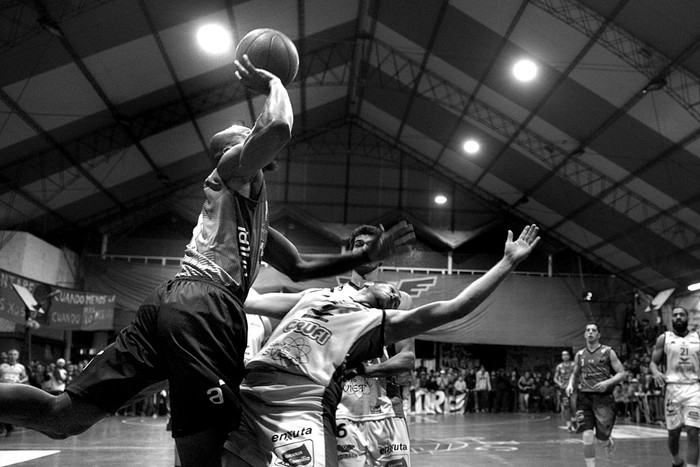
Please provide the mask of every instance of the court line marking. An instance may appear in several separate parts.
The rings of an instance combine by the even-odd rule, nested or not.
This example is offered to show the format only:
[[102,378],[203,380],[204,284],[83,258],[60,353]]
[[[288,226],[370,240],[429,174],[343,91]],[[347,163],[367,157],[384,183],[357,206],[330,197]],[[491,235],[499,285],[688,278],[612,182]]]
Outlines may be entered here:
[[9,451],[0,451],[0,467],[8,466],[44,457],[56,454],[62,452],[59,450],[15,450]]

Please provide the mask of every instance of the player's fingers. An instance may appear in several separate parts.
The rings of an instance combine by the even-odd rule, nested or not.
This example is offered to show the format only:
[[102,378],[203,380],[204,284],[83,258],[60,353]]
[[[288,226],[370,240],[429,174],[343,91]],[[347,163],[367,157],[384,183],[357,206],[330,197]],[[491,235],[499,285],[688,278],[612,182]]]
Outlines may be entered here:
[[412,234],[414,230],[412,224],[409,224],[402,220],[401,222],[393,226],[386,234],[391,235],[397,237],[397,238],[405,235]]
[[409,233],[408,233],[396,240],[395,244],[402,246],[409,246],[414,243],[415,243],[416,239],[415,235],[411,232]]
[[534,224],[533,224],[530,229],[528,233],[528,241],[535,241],[533,240],[537,237],[539,230],[538,226],[537,226]]
[[251,69],[249,70],[254,70],[255,68],[254,64],[252,63],[247,54],[244,54],[242,58],[243,58],[243,62],[246,68]]

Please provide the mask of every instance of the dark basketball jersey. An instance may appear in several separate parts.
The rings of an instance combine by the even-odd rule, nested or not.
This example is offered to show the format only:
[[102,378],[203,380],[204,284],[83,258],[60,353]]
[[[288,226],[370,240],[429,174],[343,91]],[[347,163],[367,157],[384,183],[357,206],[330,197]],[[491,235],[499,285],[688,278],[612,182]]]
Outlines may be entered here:
[[580,368],[579,389],[583,392],[597,392],[593,388],[596,384],[611,377],[612,369],[610,358],[611,346],[600,345],[597,349],[592,352],[586,347],[578,351],[576,355],[576,360]]
[[252,200],[228,189],[215,170],[205,181],[204,188],[206,199],[184,256],[182,269],[177,277],[205,277],[234,291],[243,302],[257,274],[267,235],[268,226],[266,192],[263,180],[258,201]]

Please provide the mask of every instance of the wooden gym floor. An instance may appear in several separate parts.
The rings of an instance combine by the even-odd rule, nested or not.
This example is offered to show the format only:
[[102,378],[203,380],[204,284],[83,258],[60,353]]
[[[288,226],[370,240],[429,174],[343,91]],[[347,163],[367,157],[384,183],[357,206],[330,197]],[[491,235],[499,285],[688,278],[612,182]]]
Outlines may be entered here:
[[[414,415],[409,418],[413,454],[412,461],[414,467],[512,466],[541,467],[584,466],[580,436],[564,431],[557,414],[479,414],[453,415]],[[16,429],[10,437],[0,437],[0,466],[89,467],[127,466],[170,467],[174,466],[173,443],[169,432],[165,432],[166,418],[128,417],[115,416],[104,420],[80,436],[57,442],[30,430]],[[617,451],[611,459],[599,448],[597,466],[654,467],[671,465],[666,446],[666,431],[660,427],[630,425],[620,421],[612,432],[617,441]],[[681,450],[685,453],[685,438]]]

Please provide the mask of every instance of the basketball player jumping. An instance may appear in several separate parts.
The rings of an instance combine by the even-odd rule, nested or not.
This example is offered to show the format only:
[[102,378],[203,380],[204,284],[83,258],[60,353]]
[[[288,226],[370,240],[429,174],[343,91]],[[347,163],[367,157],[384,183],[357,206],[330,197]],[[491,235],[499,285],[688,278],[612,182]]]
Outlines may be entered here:
[[243,377],[243,357],[246,344],[246,321],[243,305],[263,254],[266,261],[295,280],[338,274],[366,262],[393,253],[413,237],[412,229],[404,223],[390,230],[365,250],[341,255],[331,255],[302,258],[291,243],[267,225],[267,206],[263,168],[274,162],[278,153],[290,140],[293,121],[293,112],[287,91],[278,78],[265,70],[256,69],[245,55],[243,63],[236,61],[236,75],[242,84],[268,96],[252,129],[235,125],[215,135],[208,149],[218,165],[204,182],[205,201],[191,240],[187,246],[182,268],[175,279],[160,285],[139,309],[135,321],[121,331],[115,342],[102,350],[62,394],[55,396],[27,385],[0,385],[0,421],[34,429],[59,439],[82,432],[155,384],[168,380],[170,388],[173,434],[183,467],[211,467],[220,465],[220,451],[227,434],[240,419],[239,384]]

